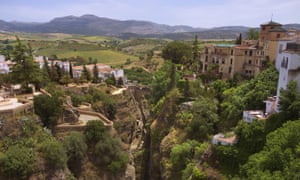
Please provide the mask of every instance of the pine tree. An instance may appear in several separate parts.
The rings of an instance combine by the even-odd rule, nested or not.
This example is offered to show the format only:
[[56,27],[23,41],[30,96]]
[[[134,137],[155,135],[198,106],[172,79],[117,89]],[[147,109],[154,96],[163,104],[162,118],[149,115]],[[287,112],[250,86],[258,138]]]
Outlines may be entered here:
[[17,44],[14,49],[12,53],[13,57],[13,61],[15,62],[14,66],[13,66],[11,74],[12,74],[12,80],[16,83],[21,83],[24,89],[28,91],[28,86],[30,83],[34,83],[37,87],[41,82],[43,82],[41,70],[39,69],[38,64],[34,62],[32,54],[32,49],[30,45],[27,46],[23,45],[18,37],[16,37],[17,39]]
[[72,68],[72,64],[69,60],[69,72],[70,78],[74,79],[73,78],[73,72]]
[[93,83],[98,83],[99,82],[99,78],[97,65],[95,62],[93,69]]
[[236,40],[235,44],[240,45],[242,42],[242,34],[240,33],[238,38]]

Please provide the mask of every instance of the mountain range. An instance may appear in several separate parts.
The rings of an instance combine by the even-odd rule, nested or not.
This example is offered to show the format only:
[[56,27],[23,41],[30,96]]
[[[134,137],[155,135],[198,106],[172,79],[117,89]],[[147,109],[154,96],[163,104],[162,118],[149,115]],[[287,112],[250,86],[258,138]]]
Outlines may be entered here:
[[[79,17],[73,16],[59,17],[45,23],[36,23],[14,22],[9,22],[0,20],[0,31],[18,32],[39,33],[63,33],[72,34],[93,35],[114,36],[123,38],[134,37],[155,37],[175,39],[182,39],[193,38],[197,34],[200,38],[207,39],[231,39],[236,37],[240,33],[244,34],[248,31],[250,27],[240,26],[231,26],[211,28],[196,28],[184,25],[172,26],[145,21],[129,20],[124,21],[100,17],[92,15],[84,15]],[[288,24],[287,27],[292,28],[300,29],[300,24]]]

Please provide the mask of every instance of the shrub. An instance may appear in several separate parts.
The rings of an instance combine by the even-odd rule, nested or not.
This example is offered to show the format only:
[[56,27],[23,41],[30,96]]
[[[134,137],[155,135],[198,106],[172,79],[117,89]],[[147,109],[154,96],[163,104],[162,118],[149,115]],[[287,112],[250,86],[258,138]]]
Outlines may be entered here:
[[8,177],[12,178],[16,178],[25,179],[32,173],[34,172],[35,168],[35,158],[34,153],[31,148],[27,148],[22,146],[16,145],[8,148],[8,149],[4,154],[0,152],[0,162],[1,172]]
[[56,140],[52,139],[52,140],[45,141],[41,144],[40,149],[42,156],[46,161],[49,166],[55,169],[62,169],[65,167],[67,160],[67,156],[65,151],[61,143]]

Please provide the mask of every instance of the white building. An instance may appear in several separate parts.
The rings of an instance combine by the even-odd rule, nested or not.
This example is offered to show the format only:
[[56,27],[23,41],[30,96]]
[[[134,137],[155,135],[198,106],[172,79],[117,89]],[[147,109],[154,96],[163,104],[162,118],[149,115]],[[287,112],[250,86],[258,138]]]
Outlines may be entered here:
[[[98,77],[104,79],[104,80],[113,75],[117,79],[121,78],[124,79],[124,70],[122,69],[114,69],[110,66],[105,64],[98,63],[96,65],[98,72]],[[80,78],[83,70],[83,66],[75,66],[72,68],[73,74],[73,78]],[[86,65],[87,70],[89,71],[92,76],[93,74],[93,70],[95,65],[93,64],[89,64],[91,65]]]
[[212,144],[215,145],[220,144],[225,146],[232,145],[236,144],[238,139],[237,140],[237,136],[233,133],[231,133],[230,137],[225,137],[225,135],[221,133],[214,135],[212,140]]
[[298,42],[288,43],[286,45],[286,50],[282,51],[281,55],[277,57],[276,62],[280,63],[279,77],[278,82],[276,98],[276,106],[278,112],[278,107],[280,95],[280,91],[281,89],[285,90],[286,89],[289,82],[293,80],[297,82],[297,90],[300,91],[300,41],[296,41]]
[[1,55],[0,56],[0,74],[5,74],[9,73],[10,69],[7,62],[5,60],[5,56]]
[[263,111],[259,110],[252,110],[248,111],[243,111],[243,120],[248,123],[252,123],[254,119],[260,120],[265,119],[266,119],[264,114]]

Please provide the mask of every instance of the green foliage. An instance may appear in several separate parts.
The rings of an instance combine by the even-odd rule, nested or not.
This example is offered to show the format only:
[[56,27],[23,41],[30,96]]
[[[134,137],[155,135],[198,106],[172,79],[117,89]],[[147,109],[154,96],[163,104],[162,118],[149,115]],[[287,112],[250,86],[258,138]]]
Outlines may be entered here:
[[42,156],[46,161],[48,165],[52,168],[57,169],[64,169],[67,161],[67,156],[65,151],[61,143],[54,139],[49,139],[51,140],[45,141],[40,145],[40,149],[39,149],[42,154]]
[[199,169],[195,163],[189,163],[186,168],[182,171],[182,179],[189,180],[205,180],[207,179],[207,175]]
[[41,71],[38,66],[33,60],[32,51],[31,47],[29,45],[28,47],[22,44],[18,37],[17,40],[17,44],[14,49],[12,55],[13,53],[13,60],[15,63],[13,67],[12,68],[12,72],[11,72],[13,83],[21,83],[25,89],[27,89],[29,84],[30,83],[34,83],[38,87],[43,80],[43,77]]
[[226,174],[234,174],[238,173],[239,163],[240,165],[239,159],[240,155],[238,149],[234,146],[230,146],[216,145],[218,146],[214,146],[214,153],[216,154],[218,161],[220,164],[220,170],[221,170]]
[[252,109],[264,109],[265,105],[263,101],[274,94],[276,94],[277,87],[278,73],[274,67],[270,67],[259,74],[254,78],[236,87],[233,87],[224,91],[222,96],[220,98],[224,100],[221,104],[221,117],[222,121],[220,121],[219,127],[223,127],[224,130],[227,130],[235,126],[242,116],[242,111]]
[[281,111],[284,113],[286,121],[287,120],[294,120],[300,117],[300,92],[298,92],[297,87],[297,83],[294,81],[290,81],[288,85],[286,90],[282,90],[282,88],[280,92],[279,107],[280,111]]
[[132,68],[130,69],[126,69],[124,70],[126,75],[129,80],[133,81],[137,81],[142,84],[146,85],[150,84],[152,79],[152,75],[148,72],[146,71],[142,68]]
[[182,176],[183,179],[189,179],[189,178],[193,179],[197,179],[201,177],[206,177],[205,173],[201,172],[198,168],[194,162],[198,161],[208,147],[208,143],[204,143],[202,144],[197,141],[193,140],[188,140],[181,144],[177,144],[171,149],[170,158],[170,163],[171,161],[173,175],[178,175]]
[[103,140],[98,142],[95,147],[95,154],[97,157],[96,162],[101,166],[106,165],[111,172],[116,173],[122,172],[125,168],[129,160],[127,154],[122,151],[120,147],[120,143],[118,139],[114,138],[109,137],[111,136],[106,136]]
[[92,101],[94,102],[101,101],[103,105],[105,115],[110,119],[113,119],[115,115],[116,111],[116,104],[115,100],[110,97],[106,94],[99,90],[100,89],[90,87],[88,91],[90,93],[88,94],[92,96]]
[[299,164],[300,135],[299,131],[300,125],[300,120],[296,120],[298,121],[292,121],[285,123],[282,127],[271,133],[267,135],[266,143],[262,151],[251,156],[246,164],[242,166],[241,171],[241,175],[246,178],[251,179],[272,179],[274,176],[278,179],[296,179],[300,177]]
[[82,133],[77,132],[73,132],[69,134],[71,135],[66,136],[63,140],[63,145],[68,157],[69,161],[76,162],[81,162],[83,161],[87,150],[87,146],[85,142],[85,139]]
[[6,176],[10,178],[23,179],[27,179],[28,176],[33,173],[36,167],[35,160],[35,155],[32,149],[33,148],[28,148],[23,146],[15,145],[14,146],[10,146],[5,153],[0,153],[0,162],[1,172]]
[[176,120],[175,124],[177,128],[178,127],[183,129],[188,126],[191,122],[193,118],[193,114],[191,112],[185,111],[179,111],[176,115]]
[[218,108],[217,107],[218,102],[214,99],[203,97],[199,97],[193,104],[192,109],[193,119],[189,126],[188,126],[186,130],[187,130],[189,137],[190,137],[197,140],[202,140],[207,138],[209,134],[213,133],[214,131],[214,127],[218,121],[219,119],[217,113]]
[[172,149],[170,155],[170,159],[172,163],[173,167],[174,170],[176,171],[180,170],[185,169],[186,164],[192,159],[193,155],[194,154],[191,154],[193,146],[188,142],[183,142],[185,143],[175,145]]
[[95,144],[106,137],[108,134],[104,125],[102,121],[99,121],[95,120],[93,121],[89,121],[86,126],[84,133],[86,139],[89,144]]
[[240,45],[242,42],[242,34],[240,32],[239,37],[238,36],[235,42],[235,44]]
[[42,122],[44,126],[48,127],[48,128],[52,129],[56,126],[58,119],[62,112],[62,100],[57,96],[52,96],[52,97],[45,95],[34,96],[34,101],[35,113],[40,116]]
[[[170,89],[170,88],[175,86],[173,85],[178,83],[179,76],[178,72],[173,70],[171,74],[172,64],[172,63],[167,61],[167,62],[164,63],[161,69],[154,74],[153,79],[151,85],[151,92],[149,97],[150,103],[155,104],[164,96],[165,96]],[[175,83],[174,80],[174,71],[175,73]],[[173,78],[172,83],[171,82],[171,77]]]
[[78,132],[71,132],[69,135],[64,138],[62,143],[67,155],[68,159],[67,161],[68,167],[71,171],[77,178],[80,173],[81,167],[83,163],[86,156],[87,150],[87,145],[85,141],[85,138],[83,134]]
[[90,81],[91,79],[91,75],[89,71],[87,69],[85,65],[83,65],[83,68],[82,73],[80,78],[85,80]]
[[247,33],[247,39],[252,40],[258,40],[259,36],[259,31],[253,28],[250,28],[248,32]]
[[109,85],[114,85],[112,86],[116,85],[116,80],[114,75],[112,75],[112,76],[106,79],[105,82],[105,83]]
[[175,88],[173,89],[167,93],[166,97],[162,97],[163,101],[161,104],[160,109],[157,109],[158,114],[156,115],[158,116],[157,118],[158,120],[166,122],[172,125],[176,117],[176,114],[178,110],[178,104],[179,100],[181,97],[181,95],[178,89],[176,88]]
[[[265,143],[265,136],[266,138],[265,129],[265,121],[261,120],[255,120],[251,123],[247,123],[241,120],[235,129],[235,133],[238,137],[239,139],[237,145],[238,148],[243,157],[239,159],[243,160],[241,159],[243,158],[245,162],[246,161],[248,156],[261,150],[263,147]],[[256,144],[255,145],[255,146],[252,145]]]
[[192,48],[188,45],[182,42],[176,41],[172,41],[174,42],[170,42],[163,50],[162,53],[162,57],[166,60],[171,60],[173,63],[178,64],[186,64],[190,62],[192,58]]

